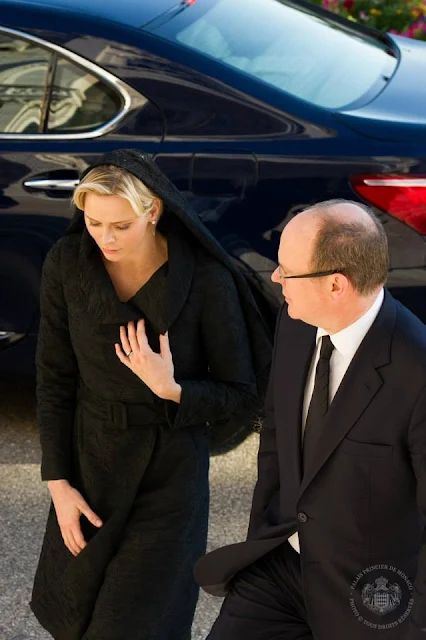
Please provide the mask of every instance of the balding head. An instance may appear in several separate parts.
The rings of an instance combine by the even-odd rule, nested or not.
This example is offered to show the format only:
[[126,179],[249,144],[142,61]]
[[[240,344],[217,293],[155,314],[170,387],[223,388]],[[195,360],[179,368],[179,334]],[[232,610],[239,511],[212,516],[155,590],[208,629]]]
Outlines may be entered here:
[[364,229],[368,233],[369,231],[373,233],[381,226],[377,218],[369,208],[359,203],[345,200],[331,200],[318,203],[302,211],[295,220],[299,219],[300,224],[306,223],[315,222],[321,227],[328,220],[334,221],[343,225],[356,225]]
[[278,266],[271,276],[272,281],[280,284],[290,317],[324,329],[333,334],[356,321],[370,307],[386,280],[388,267],[387,239],[383,227],[372,211],[360,204],[342,200],[330,200],[308,208],[299,214],[287,224],[282,233],[278,255]]
[[306,209],[295,217],[288,226],[292,225],[291,233],[304,238],[311,251],[311,268],[312,272],[335,270],[341,270],[348,278],[355,289],[362,295],[368,295],[383,285],[387,278],[389,261],[387,239],[382,224],[369,208],[359,203],[343,200],[331,200],[314,205]]

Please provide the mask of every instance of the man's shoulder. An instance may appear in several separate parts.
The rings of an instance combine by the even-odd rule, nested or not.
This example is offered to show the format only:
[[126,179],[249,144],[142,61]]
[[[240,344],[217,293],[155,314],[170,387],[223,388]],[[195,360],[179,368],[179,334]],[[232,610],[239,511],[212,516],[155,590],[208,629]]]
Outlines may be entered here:
[[395,323],[390,340],[390,356],[389,363],[391,370],[391,376],[394,382],[401,388],[412,390],[426,387],[426,325],[408,309],[395,299]]
[[426,369],[426,325],[408,309],[399,302],[395,300],[396,310],[396,318],[394,336],[394,345],[399,345],[401,348],[406,350],[406,358],[410,357],[416,360],[424,361]]

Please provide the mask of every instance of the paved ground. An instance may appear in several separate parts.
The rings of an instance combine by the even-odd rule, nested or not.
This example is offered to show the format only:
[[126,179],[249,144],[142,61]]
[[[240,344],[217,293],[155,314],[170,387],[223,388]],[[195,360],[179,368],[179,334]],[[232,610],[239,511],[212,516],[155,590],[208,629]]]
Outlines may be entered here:
[[[0,379],[0,640],[47,640],[51,637],[39,627],[28,607],[31,585],[49,502],[46,490],[39,478],[39,455],[38,438],[34,417],[34,390],[31,384],[22,380],[5,381]],[[211,472],[212,494],[209,549],[245,538],[251,494],[255,479],[255,462],[258,440],[254,434],[242,445],[227,455],[212,459]],[[201,595],[193,630],[193,640],[204,640],[219,609],[222,600]]]

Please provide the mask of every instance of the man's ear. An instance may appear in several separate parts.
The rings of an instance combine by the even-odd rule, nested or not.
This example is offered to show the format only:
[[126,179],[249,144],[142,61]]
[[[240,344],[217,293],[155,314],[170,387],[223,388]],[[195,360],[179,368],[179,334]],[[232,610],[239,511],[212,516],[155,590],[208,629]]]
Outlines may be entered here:
[[335,297],[343,295],[346,293],[350,284],[348,278],[342,274],[338,273],[333,276],[331,287],[331,292]]

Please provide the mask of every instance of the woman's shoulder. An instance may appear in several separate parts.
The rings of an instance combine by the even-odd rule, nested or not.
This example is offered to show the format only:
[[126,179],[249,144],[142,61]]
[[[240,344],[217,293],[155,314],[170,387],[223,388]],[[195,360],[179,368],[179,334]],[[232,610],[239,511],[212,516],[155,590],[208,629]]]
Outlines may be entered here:
[[47,254],[43,266],[43,279],[44,283],[65,283],[67,274],[75,274],[77,269],[79,250],[79,241],[78,237],[72,236],[64,236],[55,242]]
[[199,247],[196,252],[196,271],[199,277],[204,278],[209,285],[216,284],[234,288],[235,286],[235,279],[230,269],[222,262],[203,247]]
[[52,266],[61,267],[65,261],[70,262],[77,258],[79,251],[80,239],[80,235],[76,234],[68,236],[64,236],[57,240],[47,253],[45,263]]

